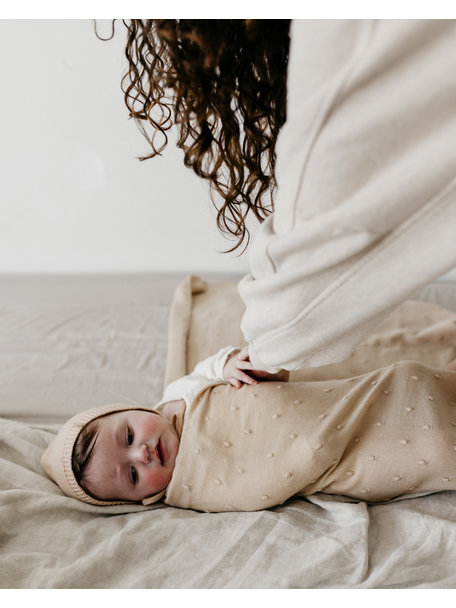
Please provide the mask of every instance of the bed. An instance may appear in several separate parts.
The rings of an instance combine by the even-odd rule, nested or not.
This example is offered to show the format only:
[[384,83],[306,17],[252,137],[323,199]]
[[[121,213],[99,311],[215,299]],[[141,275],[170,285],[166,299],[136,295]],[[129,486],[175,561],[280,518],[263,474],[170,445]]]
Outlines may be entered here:
[[[176,274],[137,275],[0,277],[0,506],[2,517],[0,549],[0,584],[2,588],[447,588],[456,587],[456,492],[447,492],[385,504],[374,505],[318,494],[307,499],[295,498],[273,509],[247,513],[236,512],[211,514],[169,507],[159,503],[148,507],[95,507],[67,498],[45,474],[40,465],[41,454],[66,418],[80,410],[100,404],[120,401],[152,406],[161,396],[164,385],[192,366],[200,355],[227,341],[242,341],[238,321],[243,307],[236,295],[236,276],[187,277]],[[456,282],[449,279],[427,286],[412,303],[404,303],[375,334],[362,343],[344,369],[346,374],[367,362],[366,352],[381,349],[386,361],[397,359],[399,345],[407,343],[407,356],[416,356],[441,365],[456,354]],[[303,374],[339,373],[321,367]],[[429,341],[430,325],[437,339]],[[453,323],[454,331],[440,336]]]

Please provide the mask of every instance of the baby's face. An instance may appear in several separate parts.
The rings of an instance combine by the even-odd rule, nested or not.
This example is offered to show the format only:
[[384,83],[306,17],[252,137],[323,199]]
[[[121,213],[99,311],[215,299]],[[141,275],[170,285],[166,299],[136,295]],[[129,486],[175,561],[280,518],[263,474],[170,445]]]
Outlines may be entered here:
[[173,426],[169,421],[155,413],[139,410],[128,410],[99,418],[99,432],[95,439],[91,458],[86,471],[86,487],[93,495],[102,500],[130,500],[139,501],[165,489],[171,480],[179,445],[179,438]]

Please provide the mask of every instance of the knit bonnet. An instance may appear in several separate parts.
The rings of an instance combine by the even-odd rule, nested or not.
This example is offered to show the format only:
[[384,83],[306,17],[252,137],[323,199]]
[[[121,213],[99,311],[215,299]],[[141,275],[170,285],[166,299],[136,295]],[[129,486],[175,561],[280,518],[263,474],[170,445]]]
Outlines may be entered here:
[[[93,505],[108,506],[133,503],[135,501],[117,500],[100,500],[88,495],[79,484],[75,477],[72,466],[72,458],[74,445],[81,430],[91,421],[102,416],[127,410],[142,410],[162,415],[157,411],[147,407],[123,404],[113,404],[90,409],[77,414],[67,421],[45,451],[41,459],[41,463],[47,474],[61,489],[66,495]],[[165,490],[142,500],[142,505],[149,505],[161,499],[165,493]]]

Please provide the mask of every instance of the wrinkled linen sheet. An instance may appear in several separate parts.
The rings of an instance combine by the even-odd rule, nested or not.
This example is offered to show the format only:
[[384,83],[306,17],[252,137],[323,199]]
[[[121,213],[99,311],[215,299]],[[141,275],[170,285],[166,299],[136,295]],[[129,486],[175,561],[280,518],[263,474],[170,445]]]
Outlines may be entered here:
[[168,507],[138,508],[142,512],[122,514],[121,507],[113,507],[116,513],[75,501],[62,495],[40,469],[39,459],[54,430],[3,420],[0,425],[1,437],[0,473],[1,479],[0,508],[2,519],[0,546],[0,582],[2,587],[55,588],[307,588],[455,587],[456,583],[456,493],[449,492],[387,505],[372,506],[316,495],[309,500],[297,499],[271,510],[247,513],[208,514]]
[[0,468],[0,587],[5,588],[396,588],[427,587],[452,588],[456,586],[456,493],[448,492],[382,505],[373,506],[318,494],[308,499],[296,498],[279,507],[260,512],[207,514],[157,505],[125,514],[122,507],[98,508],[65,497],[45,475],[40,464],[41,454],[59,428],[58,424],[80,408],[121,399],[152,404],[161,395],[165,366],[168,310],[177,277],[113,277],[95,280],[68,280],[34,279],[0,280],[1,291],[0,314]]

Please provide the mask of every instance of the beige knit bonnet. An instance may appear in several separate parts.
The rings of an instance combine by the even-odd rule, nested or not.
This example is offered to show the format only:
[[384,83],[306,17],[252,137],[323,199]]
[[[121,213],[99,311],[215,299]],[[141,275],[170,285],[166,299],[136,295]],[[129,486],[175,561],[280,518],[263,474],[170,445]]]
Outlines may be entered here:
[[[84,411],[74,416],[66,422],[43,454],[41,461],[43,467],[48,475],[61,489],[66,495],[93,505],[104,506],[110,506],[124,504],[138,504],[131,501],[99,500],[86,493],[76,480],[72,467],[72,457],[74,445],[81,430],[91,421],[102,416],[126,410],[143,410],[162,415],[157,411],[147,407],[123,404],[113,404],[94,408]],[[142,505],[149,505],[161,499],[166,492],[164,491],[142,500]]]

